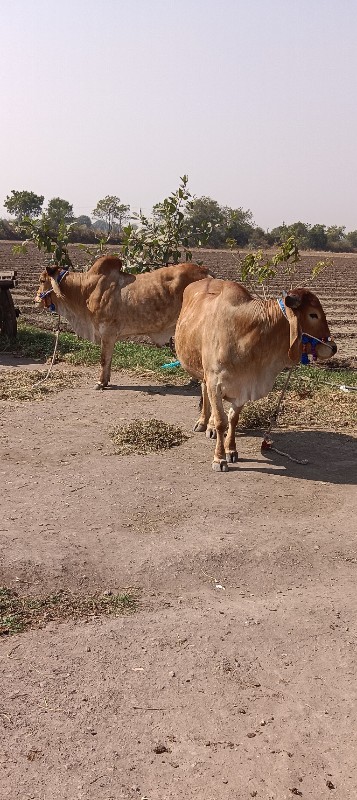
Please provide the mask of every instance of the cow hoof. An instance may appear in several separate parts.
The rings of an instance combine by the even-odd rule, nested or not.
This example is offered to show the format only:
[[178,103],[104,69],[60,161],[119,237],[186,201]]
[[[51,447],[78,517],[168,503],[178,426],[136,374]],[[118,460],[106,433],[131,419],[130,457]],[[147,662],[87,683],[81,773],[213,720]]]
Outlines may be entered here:
[[210,439],[217,439],[217,434],[216,429],[212,428],[207,428],[206,431],[206,437]]
[[235,451],[227,451],[226,454],[226,458],[228,463],[237,463],[238,461],[238,453],[235,449]]
[[95,387],[95,390],[104,390],[105,386],[103,383],[98,382]]
[[198,421],[194,426],[193,431],[196,432],[202,432],[206,431],[206,426],[205,424]]
[[226,460],[222,459],[218,462],[219,461],[213,461],[212,466],[213,471],[220,472],[228,472],[228,465]]

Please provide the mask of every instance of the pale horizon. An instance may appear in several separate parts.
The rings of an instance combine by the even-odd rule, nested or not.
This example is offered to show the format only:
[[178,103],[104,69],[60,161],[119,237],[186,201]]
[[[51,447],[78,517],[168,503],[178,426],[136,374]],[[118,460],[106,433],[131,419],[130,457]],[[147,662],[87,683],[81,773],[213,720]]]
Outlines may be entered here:
[[1,11],[0,53],[2,125],[0,131],[1,172],[0,216],[9,217],[2,204],[12,190],[29,190],[45,196],[45,204],[56,195],[72,203],[75,215],[91,215],[98,201],[107,195],[116,195],[134,211],[150,213],[152,206],[178,187],[181,174],[188,174],[190,191],[197,197],[209,196],[221,205],[251,210],[255,224],[266,230],[300,220],[307,224],[344,225],[348,231],[357,230],[355,203],[357,121],[356,94],[357,72],[357,5],[351,0],[302,0],[294,5],[282,0],[181,0],[180,4],[171,0],[72,0],[2,0]]

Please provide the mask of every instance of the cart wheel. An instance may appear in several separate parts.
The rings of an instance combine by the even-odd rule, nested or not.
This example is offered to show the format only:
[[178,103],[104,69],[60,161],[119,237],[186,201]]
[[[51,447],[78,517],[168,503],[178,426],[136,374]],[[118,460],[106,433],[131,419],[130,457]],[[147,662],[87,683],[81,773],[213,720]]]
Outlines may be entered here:
[[17,317],[11,293],[8,289],[0,289],[0,327],[1,333],[6,335],[11,338],[15,338],[17,334]]

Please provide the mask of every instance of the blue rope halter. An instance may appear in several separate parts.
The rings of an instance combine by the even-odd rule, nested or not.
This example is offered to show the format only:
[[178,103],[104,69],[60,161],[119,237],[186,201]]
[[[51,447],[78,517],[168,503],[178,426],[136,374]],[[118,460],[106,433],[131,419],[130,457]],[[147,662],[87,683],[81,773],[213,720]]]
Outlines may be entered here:
[[[60,271],[56,279],[56,283],[59,285],[63,278],[68,274],[69,270],[63,270],[65,269],[61,270]],[[45,292],[41,292],[39,296],[40,298],[41,299],[45,299],[49,294],[50,296],[52,292],[52,288]],[[48,310],[52,313],[56,313],[56,308],[54,303],[52,301],[49,306],[47,306]]]

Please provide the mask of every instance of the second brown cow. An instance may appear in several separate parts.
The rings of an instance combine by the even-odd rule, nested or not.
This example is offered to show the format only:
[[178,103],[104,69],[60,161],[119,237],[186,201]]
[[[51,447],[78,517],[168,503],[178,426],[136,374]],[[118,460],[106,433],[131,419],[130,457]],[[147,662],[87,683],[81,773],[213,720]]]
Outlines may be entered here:
[[[316,295],[307,289],[299,288],[290,291],[283,300],[269,299],[264,301],[252,296],[242,284],[208,278],[185,289],[181,313],[176,327],[175,344],[178,357],[182,365],[190,375],[202,381],[203,407],[194,430],[203,431],[217,439],[213,463],[213,470],[227,471],[229,462],[238,461],[235,438],[235,432],[241,410],[245,402],[262,398],[272,389],[276,375],[286,367],[299,363],[302,352],[302,334],[307,334],[315,339],[316,356],[323,361],[335,353],[337,348],[330,338],[330,332],[322,306]],[[227,419],[222,400],[230,401],[231,407]],[[223,437],[228,427],[227,436]]]
[[97,388],[104,388],[109,384],[113,351],[116,341],[136,336],[149,336],[156,345],[163,346],[174,336],[176,324],[181,308],[184,289],[191,283],[205,278],[208,273],[207,268],[189,263],[167,266],[142,274],[123,273],[120,258],[105,255],[96,261],[87,272],[68,272],[55,266],[49,267],[40,275],[40,284],[35,301],[56,311],[64,317],[79,336],[101,345],[101,368]]

